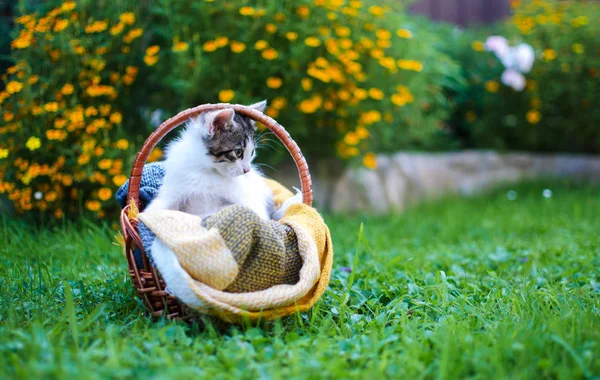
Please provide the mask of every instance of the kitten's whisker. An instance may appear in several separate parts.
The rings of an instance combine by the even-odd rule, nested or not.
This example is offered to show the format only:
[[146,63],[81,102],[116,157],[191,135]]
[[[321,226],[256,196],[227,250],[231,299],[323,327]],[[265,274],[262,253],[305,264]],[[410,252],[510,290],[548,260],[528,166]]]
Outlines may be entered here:
[[280,171],[276,169],[270,165],[269,165],[265,163],[257,163],[253,165],[255,165],[260,168],[266,167],[278,173],[280,173]]

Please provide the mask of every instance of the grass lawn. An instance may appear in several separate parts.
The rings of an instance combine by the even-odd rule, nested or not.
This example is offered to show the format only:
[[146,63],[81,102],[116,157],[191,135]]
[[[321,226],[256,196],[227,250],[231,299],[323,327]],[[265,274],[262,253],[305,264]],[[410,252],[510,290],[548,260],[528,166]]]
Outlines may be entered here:
[[[181,378],[188,375],[209,378],[285,378],[292,377],[359,378],[398,375],[414,378],[592,378],[600,375],[600,188],[553,183],[516,186],[517,200],[507,200],[507,188],[473,199],[448,199],[416,208],[396,217],[328,217],[336,252],[333,276],[328,292],[312,311],[263,326],[237,326],[223,331],[210,327],[203,329],[170,322],[150,322],[133,292],[119,247],[112,245],[114,232],[108,226],[86,223],[41,231],[10,220],[0,220],[0,378],[83,378],[128,377]],[[541,195],[544,187],[552,188],[553,196],[547,200]],[[357,244],[360,223],[364,221],[364,238]]]

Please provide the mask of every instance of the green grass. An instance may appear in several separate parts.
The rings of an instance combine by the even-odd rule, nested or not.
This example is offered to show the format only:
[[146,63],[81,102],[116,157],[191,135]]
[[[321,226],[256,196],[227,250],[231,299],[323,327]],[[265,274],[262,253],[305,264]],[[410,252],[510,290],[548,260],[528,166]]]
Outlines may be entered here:
[[[117,378],[128,377],[181,378],[194,375],[204,378],[287,378],[291,377],[364,378],[398,375],[414,378],[592,378],[600,373],[600,200],[597,188],[552,183],[553,197],[544,200],[540,183],[517,186],[517,200],[507,200],[506,189],[473,199],[448,199],[416,208],[402,215],[383,217],[327,217],[333,235],[336,255],[331,287],[312,311],[262,326],[244,325],[225,329],[190,327],[180,323],[150,321],[133,293],[119,247],[112,245],[113,231],[107,226],[86,223],[38,230],[13,221],[0,221],[0,378]],[[357,243],[361,221],[364,225],[363,240]],[[341,268],[355,267],[351,274]]]

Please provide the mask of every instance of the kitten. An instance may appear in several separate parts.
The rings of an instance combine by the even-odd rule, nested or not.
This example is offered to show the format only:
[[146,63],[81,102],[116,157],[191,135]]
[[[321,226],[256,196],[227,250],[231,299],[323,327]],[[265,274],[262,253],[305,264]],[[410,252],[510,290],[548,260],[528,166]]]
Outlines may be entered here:
[[[225,109],[201,114],[187,125],[181,136],[169,145],[166,150],[165,169],[165,176],[157,197],[151,202],[146,211],[165,209],[177,210],[193,214],[204,218],[229,205],[238,204],[248,207],[265,220],[269,220],[273,210],[273,194],[261,175],[251,164],[255,156],[255,144],[254,140],[256,129],[255,122],[244,116],[235,113],[234,109]],[[266,100],[249,106],[262,112],[266,106]]]

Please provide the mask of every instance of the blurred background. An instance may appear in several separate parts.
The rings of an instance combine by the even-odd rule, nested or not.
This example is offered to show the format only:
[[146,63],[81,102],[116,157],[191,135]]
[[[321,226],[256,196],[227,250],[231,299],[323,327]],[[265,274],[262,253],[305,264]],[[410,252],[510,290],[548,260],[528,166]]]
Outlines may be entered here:
[[[266,113],[286,127],[305,153],[314,179],[317,204],[330,212],[386,212],[449,193],[471,194],[501,183],[533,178],[560,177],[594,180],[600,178],[600,163],[596,155],[600,149],[600,1],[506,0],[426,0],[412,1],[306,0],[273,2],[156,0],[64,1],[0,0],[0,211],[35,220],[59,220],[66,217],[113,218],[117,210],[114,193],[127,179],[134,156],[147,136],[164,120],[184,109],[205,103],[226,102],[246,104],[264,99],[270,103]],[[266,174],[290,186],[299,183],[287,153],[266,132],[258,159]],[[164,144],[154,150],[150,161],[161,160]]]

